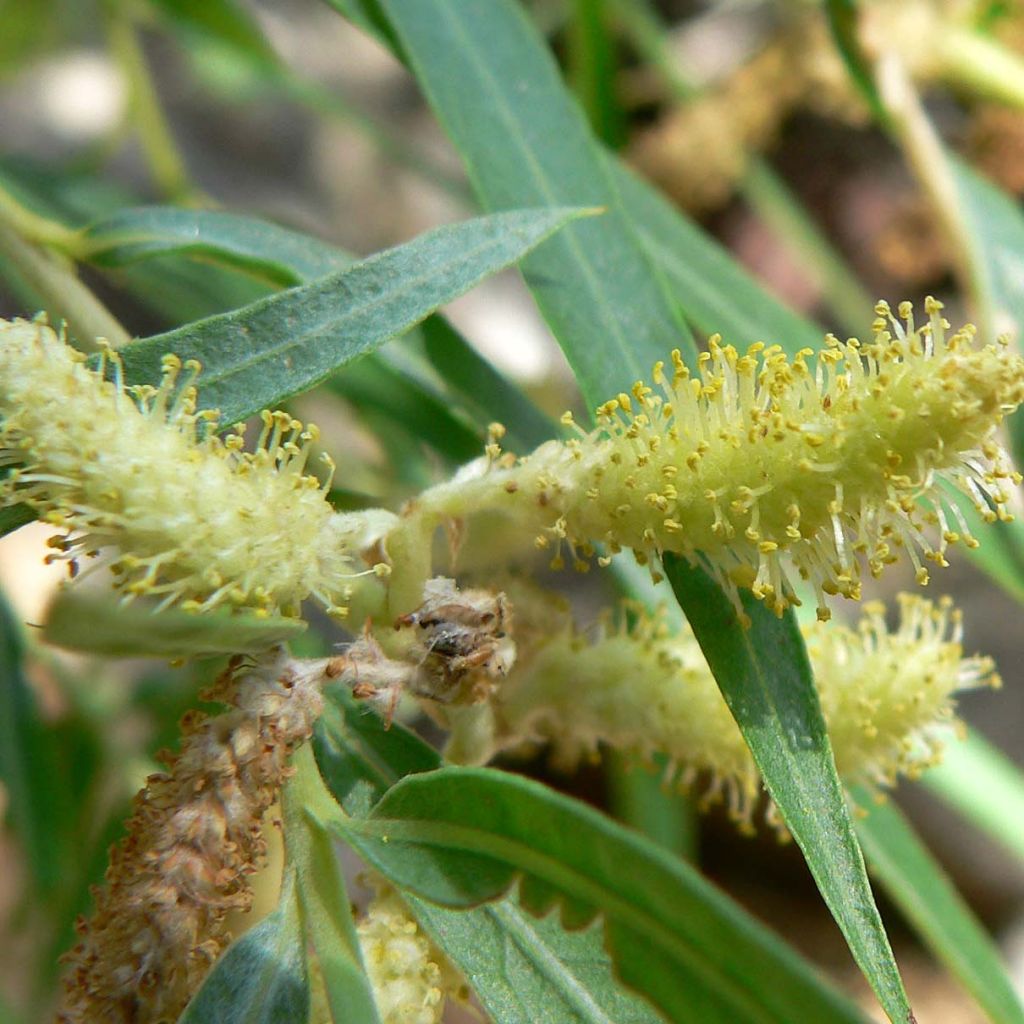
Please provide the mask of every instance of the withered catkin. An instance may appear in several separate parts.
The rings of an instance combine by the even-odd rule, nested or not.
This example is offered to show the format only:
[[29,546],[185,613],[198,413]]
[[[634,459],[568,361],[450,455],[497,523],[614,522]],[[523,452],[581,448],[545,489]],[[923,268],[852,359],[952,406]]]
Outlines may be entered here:
[[326,662],[297,662],[282,649],[247,667],[235,662],[203,698],[233,706],[227,713],[211,717],[193,711],[184,719],[181,753],[163,755],[168,771],[152,775],[136,800],[126,839],[112,851],[106,887],[95,892],[96,911],[88,921],[79,921],[80,942],[65,956],[69,966],[59,1020],[68,1024],[159,1024],[176,1020],[213,962],[229,942],[224,920],[229,911],[249,909],[252,897],[249,879],[266,856],[261,820],[275,800],[288,773],[288,755],[309,736],[321,709],[320,687]]

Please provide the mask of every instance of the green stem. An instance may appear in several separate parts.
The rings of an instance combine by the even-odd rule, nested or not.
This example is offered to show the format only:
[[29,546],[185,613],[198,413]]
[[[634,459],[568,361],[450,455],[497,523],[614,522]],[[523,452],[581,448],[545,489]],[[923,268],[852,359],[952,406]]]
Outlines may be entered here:
[[615,45],[609,31],[608,0],[572,0],[574,11],[568,27],[568,56],[570,81],[596,134],[605,144],[614,149],[620,148],[625,140],[625,127],[623,113],[617,99],[615,87]]
[[967,26],[951,23],[945,25],[935,38],[939,76],[949,85],[961,89],[976,98],[993,100],[1024,110],[1024,60],[994,39]]
[[42,216],[24,206],[4,188],[0,185],[0,222],[2,222],[28,242],[52,246],[71,256],[75,256],[80,247],[79,235],[77,231],[58,222]]
[[687,101],[697,98],[700,94],[700,89],[687,79],[681,71],[665,43],[665,26],[658,15],[646,0],[613,0],[612,6],[620,24],[643,59],[660,73],[665,84],[678,100]]
[[135,29],[123,4],[114,2],[105,5],[108,41],[114,59],[128,81],[130,94],[130,114],[157,190],[170,200],[185,200],[196,197],[184,161],[172,136]]
[[132,338],[94,294],[77,278],[72,267],[65,259],[23,239],[18,232],[6,224],[0,211],[0,255],[10,261],[14,269],[39,296],[48,312],[57,320],[66,320],[71,332],[83,350],[94,350],[96,338],[105,338],[112,347],[119,348],[129,343]]
[[926,113],[905,67],[894,52],[887,52],[874,65],[879,96],[885,108],[888,129],[902,151],[912,173],[929,200],[948,244],[955,273],[969,301],[982,337],[994,337],[991,297],[981,269],[983,264],[977,243],[967,218],[951,165],[940,139]]

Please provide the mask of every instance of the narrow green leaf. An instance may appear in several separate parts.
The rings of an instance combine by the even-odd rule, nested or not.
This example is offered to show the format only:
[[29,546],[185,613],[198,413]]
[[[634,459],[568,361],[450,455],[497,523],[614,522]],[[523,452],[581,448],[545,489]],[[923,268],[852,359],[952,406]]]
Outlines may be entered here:
[[280,617],[261,618],[253,614],[212,611],[199,614],[173,608],[155,612],[152,606],[140,601],[123,604],[107,593],[96,594],[73,587],[60,591],[48,610],[42,636],[45,641],[59,647],[112,657],[201,657],[227,653],[259,651],[294,638],[306,629],[305,621]]
[[428,444],[454,462],[466,462],[481,455],[484,445],[484,433],[470,425],[467,420],[456,415],[443,395],[398,369],[383,358],[360,360],[345,367],[344,372],[331,378],[327,386],[335,393],[347,399],[360,410],[370,409],[403,428],[408,437],[403,439],[406,447],[414,448],[416,443]]
[[337,10],[368,34],[377,37],[402,59],[401,45],[389,21],[381,8],[380,0],[327,0],[328,4]]
[[557,434],[559,428],[514,384],[502,375],[441,317],[431,317],[424,322],[421,329],[426,356],[448,386],[454,390],[478,423],[484,424],[497,420],[508,430],[502,444],[510,450],[526,453]]
[[533,913],[545,913],[557,902],[566,926],[577,929],[601,914],[613,962],[623,981],[654,1002],[674,1024],[777,1021],[781,1024],[863,1021],[860,1012],[821,982],[797,956],[678,859],[588,807],[532,781],[490,769],[446,768],[405,778],[389,790],[367,818],[349,819],[336,815],[327,823],[393,882],[423,898],[450,908],[471,907],[502,896],[518,876],[520,901]]
[[170,329],[229,310],[241,308],[267,296],[268,284],[247,273],[241,273],[234,267],[207,263],[203,264],[173,255],[160,256],[112,270],[109,276],[112,285],[130,296],[155,317],[155,322]]
[[[129,294],[165,322],[173,326],[252,302],[266,293],[266,286],[223,266],[200,266],[172,257],[158,257],[145,263],[118,267],[110,282],[117,289]],[[93,176],[68,173],[56,174],[49,168],[32,163],[8,159],[0,161],[0,182],[31,210],[87,233],[86,224],[99,218],[120,218],[122,209],[138,202],[136,195]],[[33,311],[39,308],[38,297],[30,302],[26,299],[24,309]],[[81,254],[74,254],[88,259],[88,245],[83,241]]]
[[235,422],[309,388],[352,359],[406,331],[439,306],[464,293],[488,275],[515,262],[571,220],[592,211],[564,208],[510,212],[438,229],[411,242],[359,262],[325,278],[258,301],[249,306],[139,341],[122,352],[128,379],[151,382],[160,379],[162,356],[171,351],[184,360],[197,359],[204,368],[200,400],[206,408],[220,408],[223,423]]
[[616,93],[617,75],[616,43],[610,30],[611,21],[606,0],[573,0],[571,17],[567,29],[568,71],[569,81],[581,104],[596,136],[613,149],[621,147],[626,141],[625,115]]
[[[609,236],[598,240],[593,224],[575,226],[546,251],[541,279],[534,285],[531,260],[524,264],[527,280],[577,375],[589,404],[596,404],[638,379],[647,377],[654,362],[676,346],[685,349],[691,340],[647,309],[636,312],[653,283],[659,282],[701,332],[721,332],[730,343],[741,345],[763,340],[781,344],[789,351],[822,343],[821,329],[774,298],[719,244],[614,158],[598,152],[605,170],[595,169],[595,140],[581,136],[579,115],[559,80],[543,43],[509,3],[440,4],[435,25],[427,23],[433,3],[388,0],[387,6],[411,63],[440,119],[465,160],[483,204],[490,208],[536,200],[535,189],[582,198],[610,185],[612,197],[595,198],[623,216],[625,228],[603,226]],[[637,291],[625,273],[634,263],[589,272],[594,261],[618,252],[611,236],[625,233],[637,241],[649,260],[644,291]],[[620,352],[617,340],[598,318],[594,292],[599,283],[617,307],[626,326]],[[587,247],[602,246],[575,270],[580,255],[573,239],[579,237]],[[500,117],[493,116],[489,101],[498,96]],[[327,0],[347,13],[352,4]],[[556,280],[566,281],[565,295],[553,285]]]
[[850,75],[852,81],[869,105],[877,122],[884,125],[887,119],[885,106],[878,94],[869,63],[863,52],[858,36],[857,15],[858,0],[825,0],[825,10],[834,41]]
[[122,209],[90,225],[80,236],[80,257],[102,267],[120,267],[158,255],[183,254],[232,266],[262,278],[277,286],[291,286],[323,277],[352,263],[352,257],[337,248],[306,234],[293,231],[270,222],[220,211],[184,209],[166,206]]
[[152,4],[181,25],[205,37],[213,38],[242,52],[258,63],[272,65],[277,61],[276,55],[263,35],[258,25],[245,10],[231,0],[149,0]]
[[857,829],[872,873],[881,881],[889,895],[939,959],[973,996],[995,1024],[1024,1024],[1024,1009],[1007,974],[998,949],[949,879],[893,803],[877,804],[870,793],[861,788],[854,790],[853,796],[862,807],[871,809],[867,816],[858,820]]
[[284,834],[288,856],[297,876],[299,901],[305,926],[316,952],[333,1020],[337,1024],[357,1021],[361,1024],[380,1024],[372,989],[365,971],[345,885],[330,836],[303,808],[311,799],[310,793],[323,787],[309,744],[302,746],[293,757],[294,775],[285,786],[282,799],[285,823]]
[[997,841],[1014,856],[1024,860],[1024,774],[1015,763],[977,732],[971,731],[965,741],[948,747],[943,762],[926,772],[923,777],[924,784],[967,819]]
[[905,1024],[912,1016],[890,946],[873,897],[841,784],[838,778],[806,651],[792,609],[779,619],[762,603],[747,595],[742,603],[752,625],[745,629],[729,599],[702,569],[690,566],[675,556],[665,555],[666,573],[720,688],[762,774],[766,786],[803,853],[819,889],[839,925],[856,960],[894,1024]]
[[73,807],[62,792],[59,766],[55,757],[54,741],[57,737],[42,719],[32,687],[23,672],[24,643],[21,626],[4,598],[0,597],[0,721],[0,774],[7,800],[7,819],[22,848],[33,885],[41,892],[51,894],[61,881],[68,827],[73,821]]
[[178,1024],[304,1024],[309,1018],[310,1002],[304,941],[294,868],[286,868],[278,909],[231,946],[217,963],[180,1018]]
[[[387,14],[423,90],[464,161],[471,180],[485,208],[493,210],[533,204],[586,203],[605,207],[605,216],[569,227],[538,253],[523,262],[523,272],[546,319],[561,342],[589,402],[607,398],[607,377],[614,377],[613,394],[650,372],[652,349],[661,356],[689,339],[663,279],[644,251],[624,210],[602,151],[560,79],[555,62],[519,4],[506,0],[462,0],[457,5],[441,0],[381,0]],[[566,338],[581,339],[580,345],[566,343]]]
[[[555,428],[514,385],[498,373],[439,315],[431,315],[421,326],[427,358],[479,425],[475,432],[451,406],[451,402],[421,381],[398,361],[380,352],[347,366],[344,373],[331,378],[331,387],[361,408],[384,409],[390,418],[454,462],[467,461],[481,453],[486,424],[496,419],[509,424],[509,441],[526,436],[540,438],[524,446],[529,449],[554,434]],[[271,284],[286,287],[310,282],[354,263],[354,256],[312,237],[258,219],[218,211],[186,210],[169,207],[143,207],[118,212],[92,225],[83,235],[83,256],[99,267],[120,267],[144,260],[176,254],[211,261],[246,272]]]
[[499,1024],[658,1024],[663,1020],[650,1006],[615,983],[611,960],[603,945],[600,926],[576,932],[565,931],[554,914],[538,919],[524,912],[512,896],[469,912],[450,910],[406,894],[406,902],[421,925],[470,982],[485,1011]]

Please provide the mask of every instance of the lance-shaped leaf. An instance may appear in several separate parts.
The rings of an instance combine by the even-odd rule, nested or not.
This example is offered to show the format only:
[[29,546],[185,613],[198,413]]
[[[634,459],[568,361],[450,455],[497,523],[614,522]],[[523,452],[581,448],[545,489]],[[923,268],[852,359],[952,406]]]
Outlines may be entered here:
[[[496,210],[539,204],[587,203],[607,208],[606,216],[570,226],[542,251],[525,260],[522,269],[541,310],[562,345],[589,402],[606,397],[603,376],[615,376],[614,394],[650,370],[652,345],[660,354],[691,340],[667,283],[644,249],[622,205],[617,184],[579,108],[563,86],[556,64],[519,3],[467,0],[455,4],[441,0],[382,0],[380,7],[386,13],[420,85],[466,165],[470,179],[485,209]],[[566,335],[587,339],[585,348],[565,345]]]
[[311,387],[349,361],[407,330],[434,310],[464,293],[489,275],[512,264],[568,222],[595,211],[561,208],[509,212],[431,231],[413,241],[358,262],[334,274],[242,307],[132,344],[123,353],[126,376],[132,381],[149,382],[160,379],[162,356],[172,352],[184,360],[197,359],[203,368],[200,400],[204,408],[219,408],[223,423],[232,423]]
[[239,269],[279,286],[292,286],[326,276],[351,264],[354,259],[343,251],[313,237],[266,221],[216,210],[195,210],[164,206],[124,208],[92,224],[81,233],[81,257],[100,267],[120,267],[153,257],[181,254],[212,261]]
[[[649,1012],[611,983],[611,964],[592,930],[582,937],[566,932],[555,915],[538,922],[525,913],[515,892],[499,902],[456,912],[413,898],[406,898],[413,912],[447,956],[466,974],[484,1005],[500,1020],[515,1024],[544,1020],[548,1024],[646,1024]],[[380,718],[337,688],[331,688],[315,736],[316,758],[331,794],[351,816],[364,817],[397,779],[435,771],[442,763],[436,752],[398,724],[385,731]],[[834,1021],[861,1019],[836,993],[822,994],[823,985],[804,962],[695,872],[683,866],[685,883],[693,889],[691,897],[700,907],[699,915],[714,922],[711,933],[746,935],[756,951],[748,965],[749,977],[735,984],[755,986],[754,975],[763,970],[787,975],[782,987],[807,985],[808,1015],[791,1020],[808,1022],[831,999],[839,1009]],[[647,850],[655,846],[590,810],[599,822]],[[775,1020],[771,1013],[734,1018],[725,1016],[703,1018],[710,1024],[719,1020]],[[644,858],[630,861],[630,872],[643,874],[647,867]],[[497,948],[506,951],[496,962],[488,958],[487,951]],[[551,828],[575,829],[575,816]],[[559,812],[549,807],[537,827]],[[581,805],[552,793],[575,811]],[[715,1002],[695,995],[698,1008]],[[717,980],[693,979],[697,989]],[[682,864],[662,851],[657,855],[675,865]],[[514,978],[504,969],[509,962],[517,965]],[[617,853],[609,854],[608,871],[613,871]],[[326,821],[335,820],[328,806]],[[648,884],[658,886],[658,874]]]
[[623,981],[655,1003],[674,1024],[848,1022],[864,1020],[854,1007],[824,985],[802,961],[678,858],[584,805],[535,782],[492,769],[445,768],[404,778],[363,818],[347,818],[319,803],[314,812],[396,885],[442,906],[467,908],[501,897],[518,878],[520,902],[534,914],[543,914],[558,906],[565,926],[579,929],[600,914],[611,959]]
[[[428,316],[422,327],[423,353],[457,401],[431,387],[405,363],[406,350],[389,358],[386,351],[372,354],[331,378],[332,385],[359,409],[383,410],[406,430],[454,462],[465,462],[482,452],[487,424],[497,419],[508,426],[507,444],[525,450],[555,435],[555,427],[514,384],[495,370],[439,315]],[[91,225],[82,235],[83,257],[98,267],[123,267],[146,260],[178,255],[237,269],[275,286],[286,287],[307,283],[353,264],[356,257],[317,238],[263,220],[222,211],[177,209],[170,207],[140,207],[119,211]],[[480,429],[472,430],[457,407],[462,405]],[[264,404],[273,405],[276,398],[269,394]],[[411,342],[416,336],[415,329],[406,338]]]
[[155,612],[152,606],[142,601],[124,604],[108,594],[96,594],[74,588],[61,590],[49,608],[43,631],[43,640],[60,647],[111,657],[201,657],[227,653],[260,651],[295,638],[307,628],[303,620],[280,617],[262,617],[252,614],[212,611],[199,614],[175,608]]
[[976,731],[971,731],[965,741],[951,746],[942,762],[924,775],[924,784],[976,827],[981,829],[1014,856],[1024,862],[1024,773],[1018,765]]
[[913,1018],[886,934],[875,903],[833,756],[804,644],[792,608],[781,619],[751,596],[744,597],[744,608],[752,623],[746,628],[728,598],[704,571],[674,556],[665,555],[666,573],[725,699],[753,755],[768,790],[802,852],[821,893],[839,925],[854,956],[891,1020],[903,1024]]
[[304,811],[305,805],[322,785],[311,747],[306,743],[293,757],[295,772],[283,791],[284,833],[287,854],[297,876],[299,902],[305,928],[317,955],[326,996],[334,1024],[357,1021],[361,1024],[380,1024],[371,984],[365,971],[345,884],[330,835]]
[[555,913],[541,919],[524,912],[513,895],[469,912],[450,910],[414,897],[405,896],[412,912],[434,941],[448,951],[448,955],[471,982],[476,995],[493,1020],[507,1024],[657,1024],[664,1020],[651,1006],[615,983],[612,962],[603,944],[600,926],[576,932],[565,931]]

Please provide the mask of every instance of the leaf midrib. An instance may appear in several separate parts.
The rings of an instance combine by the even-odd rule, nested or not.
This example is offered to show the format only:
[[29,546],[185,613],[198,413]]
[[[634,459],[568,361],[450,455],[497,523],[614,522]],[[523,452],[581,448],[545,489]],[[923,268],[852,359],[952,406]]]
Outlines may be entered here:
[[592,1024],[617,1024],[597,1003],[571,970],[549,948],[548,944],[531,925],[523,913],[511,903],[505,902],[485,907],[486,913],[495,918],[512,937],[520,951],[569,1003],[571,1009]]
[[787,1024],[786,1018],[777,1016],[759,1001],[764,993],[751,991],[731,975],[723,972],[714,960],[700,955],[703,947],[689,944],[651,913],[640,908],[560,861],[520,842],[454,823],[375,817],[361,820],[347,819],[342,826],[346,832],[359,834],[369,839],[407,842],[480,854],[502,862],[510,867],[513,877],[504,893],[520,875],[532,874],[553,884],[562,892],[581,898],[601,916],[625,925],[637,933],[653,938],[676,959],[687,963],[699,973],[717,979],[716,989],[746,1013],[745,1021]]
[[[383,305],[397,302],[428,280],[451,267],[476,257],[483,252],[500,244],[503,239],[487,239],[472,250],[460,252],[457,257],[432,265],[429,270],[419,276],[403,279],[403,286],[376,297],[371,301],[352,306],[335,319],[328,318],[289,340],[274,346],[263,347],[239,360],[222,364],[220,369],[204,370],[203,385],[205,390],[227,377],[239,374],[264,361],[304,346],[325,330],[339,330],[354,317],[367,315]],[[263,308],[249,311],[244,319],[263,313],[267,306],[276,303],[280,304],[287,291],[262,301]],[[224,314],[221,323],[244,320],[236,312]],[[359,271],[367,270],[378,261],[373,259],[359,263]],[[172,338],[176,331],[167,334],[155,336],[153,340]],[[343,281],[347,272],[338,275],[338,282]],[[187,328],[178,335],[187,337]]]

